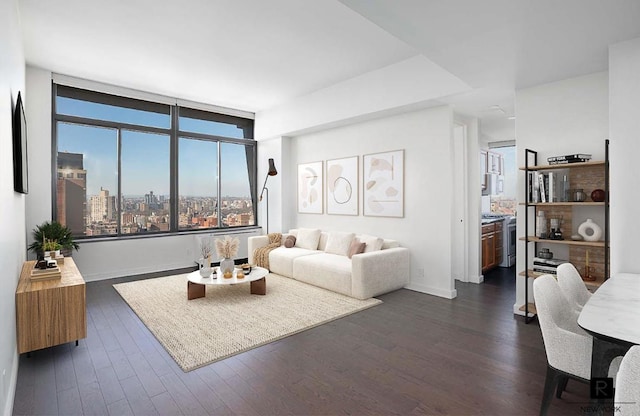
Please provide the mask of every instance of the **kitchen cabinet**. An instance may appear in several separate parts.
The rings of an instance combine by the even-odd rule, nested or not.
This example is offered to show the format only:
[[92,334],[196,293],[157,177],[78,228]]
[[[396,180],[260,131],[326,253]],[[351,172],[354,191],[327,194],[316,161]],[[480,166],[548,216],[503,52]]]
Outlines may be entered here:
[[501,175],[503,175],[504,167],[504,159],[502,154],[496,152],[488,151],[487,154],[487,173],[491,173]]
[[482,225],[481,248],[482,246],[482,272],[485,272],[498,266],[502,262],[503,248],[503,236],[502,231],[503,225],[502,221],[498,221],[491,223]]
[[485,190],[487,186],[487,151],[481,150],[480,150],[479,154],[480,174],[480,178],[481,190]]
[[500,176],[504,174],[504,158],[502,154],[496,152],[485,150],[480,150],[479,154],[480,174],[481,191],[485,191],[489,185],[487,178],[488,175],[496,175]]
[[[531,200],[527,200],[520,205],[525,205],[525,235],[519,239],[534,246],[533,252],[537,253],[541,245],[560,245],[569,247],[569,262],[573,264],[580,273],[587,287],[591,289],[596,288],[609,278],[610,270],[609,259],[610,255],[609,238],[609,150],[609,141],[605,139],[605,160],[553,165],[537,165],[537,152],[527,149],[525,153],[526,166],[520,169],[525,171],[525,183],[526,195],[530,195]],[[571,189],[581,189],[588,196],[596,189],[604,189],[605,201],[580,200],[579,202],[568,200],[567,195],[560,194],[555,202],[534,202],[532,185],[528,179],[530,171],[534,174],[554,172],[563,171],[567,175]],[[573,221],[574,216],[585,217],[581,213],[598,207],[604,211],[603,239],[599,241],[574,240],[570,238],[577,226]],[[563,239],[540,238],[536,229],[530,225],[530,219],[536,218],[538,211],[544,211],[546,218],[561,218],[560,231]],[[525,302],[519,309],[524,312],[527,323],[536,315],[535,304],[530,302],[529,284],[524,284]],[[542,273],[534,272],[532,265],[533,260],[529,254],[529,249],[524,249],[526,269],[518,274],[528,280],[538,278]],[[596,280],[588,280],[585,274],[588,265],[589,277]],[[533,157],[533,165],[528,164]]]

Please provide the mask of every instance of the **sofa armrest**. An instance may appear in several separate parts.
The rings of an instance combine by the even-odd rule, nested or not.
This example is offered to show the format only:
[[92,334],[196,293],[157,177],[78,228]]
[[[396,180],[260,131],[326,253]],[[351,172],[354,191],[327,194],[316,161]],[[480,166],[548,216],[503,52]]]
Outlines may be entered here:
[[269,237],[266,235],[262,235],[260,236],[252,236],[248,238],[248,263],[253,265],[255,264],[254,257],[253,258],[255,249],[267,246],[269,242]]
[[352,258],[352,296],[361,299],[366,299],[404,287],[410,282],[410,251],[406,248],[398,247],[354,255]]

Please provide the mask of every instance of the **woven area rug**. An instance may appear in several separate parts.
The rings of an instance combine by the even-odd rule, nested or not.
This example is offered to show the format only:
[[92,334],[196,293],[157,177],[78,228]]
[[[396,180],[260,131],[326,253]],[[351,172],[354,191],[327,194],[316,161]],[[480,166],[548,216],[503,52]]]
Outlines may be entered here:
[[250,295],[250,285],[246,283],[226,286],[206,286],[206,297],[187,301],[187,278],[184,274],[112,285],[185,372],[339,318],[379,304],[381,301],[376,299],[360,300],[352,298],[274,274],[267,275],[267,295]]

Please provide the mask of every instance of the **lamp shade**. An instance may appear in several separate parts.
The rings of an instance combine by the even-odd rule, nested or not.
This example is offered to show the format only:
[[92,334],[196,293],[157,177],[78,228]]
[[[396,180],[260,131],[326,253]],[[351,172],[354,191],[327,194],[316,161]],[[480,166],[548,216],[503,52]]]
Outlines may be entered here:
[[273,158],[269,158],[268,160],[269,166],[268,175],[270,176],[274,176],[278,173],[274,163],[274,159]]

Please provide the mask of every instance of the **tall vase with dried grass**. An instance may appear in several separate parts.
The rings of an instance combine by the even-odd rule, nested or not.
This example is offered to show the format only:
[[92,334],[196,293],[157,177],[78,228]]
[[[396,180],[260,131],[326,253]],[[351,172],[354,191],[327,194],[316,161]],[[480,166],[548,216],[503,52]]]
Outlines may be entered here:
[[222,239],[215,239],[216,252],[221,259],[220,264],[220,272],[224,278],[229,278],[233,277],[233,271],[235,266],[233,258],[236,256],[239,248],[239,239],[235,237],[231,237],[227,235]]
[[204,237],[200,242],[200,249],[202,257],[199,259],[200,267],[200,275],[203,277],[210,277],[212,273],[211,262],[212,248],[211,244],[209,240]]

